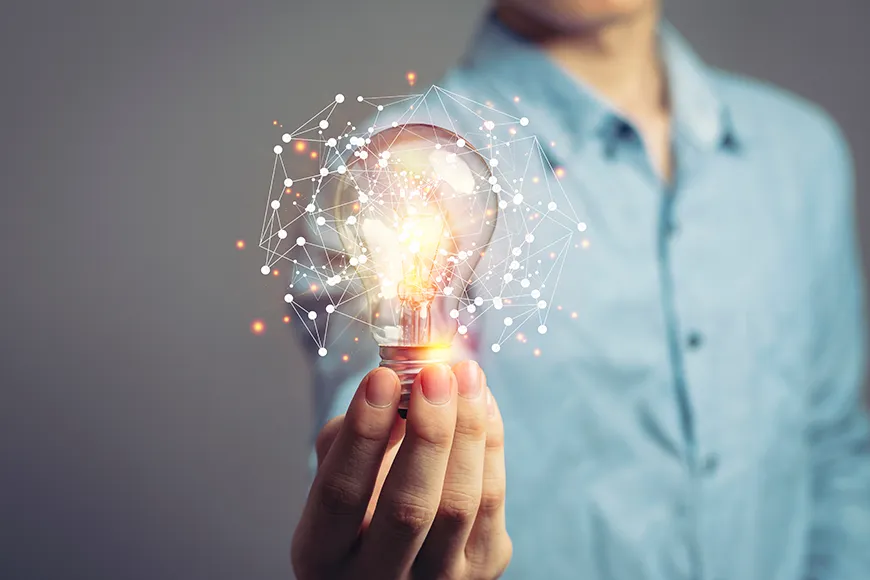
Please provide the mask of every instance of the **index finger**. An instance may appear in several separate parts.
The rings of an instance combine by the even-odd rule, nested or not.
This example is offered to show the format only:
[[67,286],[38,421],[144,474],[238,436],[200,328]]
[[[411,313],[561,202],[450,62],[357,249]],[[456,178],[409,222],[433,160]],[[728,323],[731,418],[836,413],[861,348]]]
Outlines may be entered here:
[[342,561],[349,553],[357,537],[371,496],[395,418],[399,395],[399,382],[395,372],[385,368],[378,368],[369,373],[362,382],[354,397],[334,442],[329,449],[318,470],[293,541],[293,562],[298,565],[321,574],[328,568]]

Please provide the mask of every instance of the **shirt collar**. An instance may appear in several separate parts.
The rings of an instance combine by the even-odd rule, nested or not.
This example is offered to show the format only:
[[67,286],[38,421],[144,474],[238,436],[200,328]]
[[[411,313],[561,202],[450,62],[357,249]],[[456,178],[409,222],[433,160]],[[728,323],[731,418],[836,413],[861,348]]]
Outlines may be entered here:
[[[476,76],[486,79],[487,88],[495,93],[492,97],[503,103],[512,103],[519,97],[518,111],[531,119],[531,124],[549,155],[559,157],[559,151],[566,147],[580,148],[584,141],[604,131],[614,120],[623,118],[618,111],[591,87],[571,77],[535,45],[516,35],[504,27],[492,13],[484,23],[480,32],[466,54],[464,68],[472,70]],[[709,69],[668,22],[662,22],[659,29],[661,51],[668,73],[669,88],[672,101],[674,134],[679,138],[685,138],[699,149],[714,150],[735,137],[726,105],[715,92]]]

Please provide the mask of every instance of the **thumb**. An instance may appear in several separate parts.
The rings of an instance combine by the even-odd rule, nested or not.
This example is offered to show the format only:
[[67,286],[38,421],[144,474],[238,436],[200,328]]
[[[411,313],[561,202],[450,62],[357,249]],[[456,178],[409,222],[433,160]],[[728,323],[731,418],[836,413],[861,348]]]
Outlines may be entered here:
[[345,416],[341,415],[333,418],[322,428],[315,442],[315,448],[317,459],[317,466],[320,467],[333,444],[339,432],[344,421]]

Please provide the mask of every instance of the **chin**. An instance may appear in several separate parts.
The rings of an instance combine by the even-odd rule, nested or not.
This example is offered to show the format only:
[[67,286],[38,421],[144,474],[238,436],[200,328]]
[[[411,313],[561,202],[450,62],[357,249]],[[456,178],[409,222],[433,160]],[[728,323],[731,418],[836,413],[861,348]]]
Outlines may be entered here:
[[545,23],[554,28],[567,31],[597,27],[630,18],[653,8],[657,5],[657,0],[502,0],[503,4],[519,9],[530,17]]

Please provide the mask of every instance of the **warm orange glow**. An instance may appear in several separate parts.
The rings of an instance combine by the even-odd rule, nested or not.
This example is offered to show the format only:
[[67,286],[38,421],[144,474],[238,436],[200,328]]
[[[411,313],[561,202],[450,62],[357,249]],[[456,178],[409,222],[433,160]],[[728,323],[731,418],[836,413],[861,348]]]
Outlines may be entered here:
[[287,187],[289,188],[285,188],[285,194],[291,194],[292,192],[291,188]]
[[311,151],[310,156],[311,159],[317,159],[318,157],[318,153],[315,151]]
[[273,276],[277,276],[276,277],[280,275],[280,273],[278,269],[274,269],[272,272]]
[[517,132],[515,128],[514,127],[510,127],[512,128],[509,128],[509,133],[512,135],[516,135]]
[[277,120],[273,120],[273,125],[276,126],[278,125],[278,121]]
[[516,103],[520,102],[520,98],[519,96],[515,96],[513,100],[514,100],[515,104]]
[[354,342],[359,342],[359,337],[354,337]]
[[250,328],[252,333],[256,335],[262,334],[265,330],[265,325],[263,321],[258,319],[259,320],[254,320],[251,324]]
[[347,354],[345,354],[341,356],[343,362],[348,362],[349,360],[349,355]]
[[541,355],[541,351],[539,348],[535,348],[533,352],[534,356],[538,357]]
[[236,248],[240,250],[245,248],[245,241],[243,240],[237,240],[235,246],[236,244]]
[[358,211],[359,209],[359,204],[357,203],[353,205],[353,209],[354,211]]
[[571,314],[571,318],[574,319],[576,319],[578,316],[577,312],[572,312]]
[[565,170],[561,167],[556,167],[555,172],[556,177],[561,179],[565,174]]
[[307,148],[307,142],[303,141],[296,141],[295,145],[294,146],[295,151],[299,153],[304,152]]
[[282,320],[286,324],[290,322],[290,317],[287,315],[285,315]]
[[313,284],[313,282],[310,286],[310,290],[311,292],[315,292],[319,290],[319,286],[317,284]]
[[416,73],[412,71],[409,71],[406,76],[409,86],[414,86],[417,78]]
[[534,184],[539,182],[539,179],[536,175],[535,178],[534,176],[532,180]]

